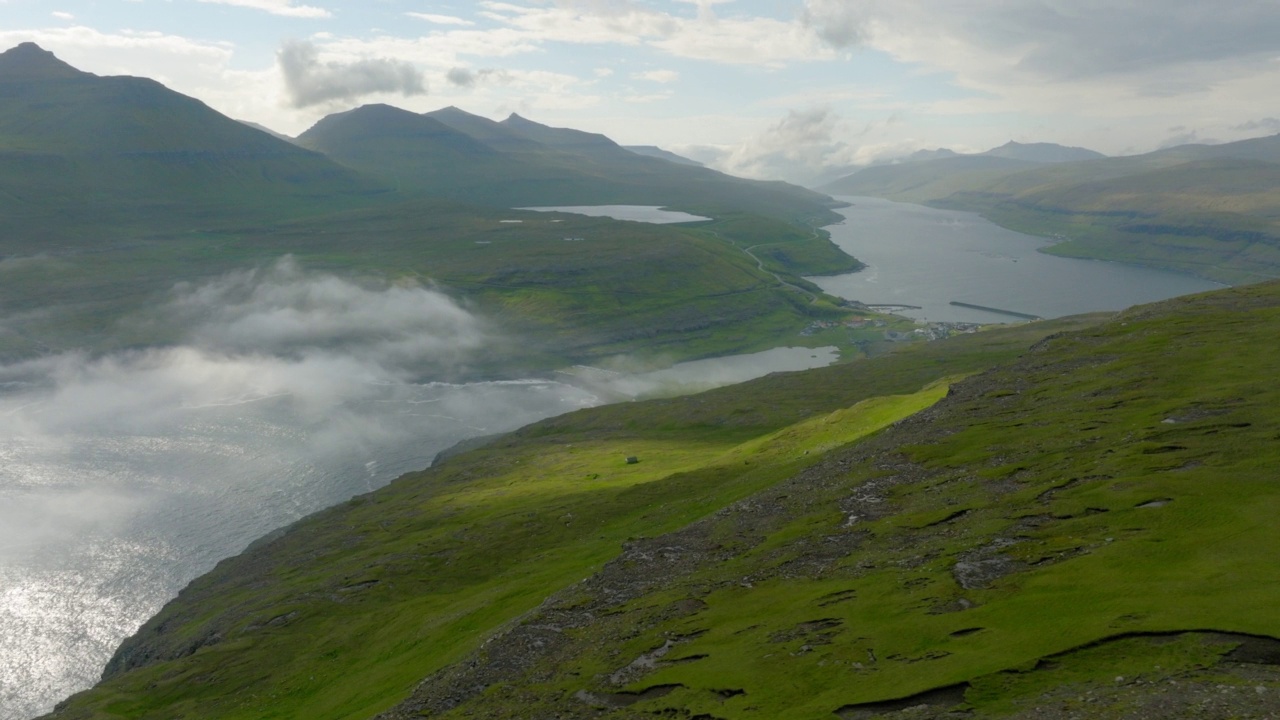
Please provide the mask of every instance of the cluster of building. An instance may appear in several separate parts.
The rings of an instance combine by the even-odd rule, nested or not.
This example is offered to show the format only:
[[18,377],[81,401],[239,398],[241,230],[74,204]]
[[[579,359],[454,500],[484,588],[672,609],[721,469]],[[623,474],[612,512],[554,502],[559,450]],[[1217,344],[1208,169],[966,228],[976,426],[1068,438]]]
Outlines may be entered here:
[[803,336],[813,335],[822,330],[842,328],[847,329],[861,329],[875,327],[887,327],[888,323],[884,320],[859,318],[855,319],[836,321],[814,321],[799,333]]

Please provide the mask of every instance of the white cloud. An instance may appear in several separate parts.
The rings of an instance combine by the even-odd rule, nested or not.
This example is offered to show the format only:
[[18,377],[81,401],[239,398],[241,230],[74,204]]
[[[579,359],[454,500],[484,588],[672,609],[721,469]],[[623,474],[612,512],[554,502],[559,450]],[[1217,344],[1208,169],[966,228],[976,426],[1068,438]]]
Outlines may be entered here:
[[50,14],[55,18],[67,21],[73,21],[76,17],[71,13],[63,11],[54,11]]
[[476,23],[465,19],[453,16],[427,13],[413,12],[407,12],[405,15],[431,23],[440,25],[463,26],[472,26]]
[[332,17],[332,13],[326,9],[307,5],[295,5],[293,0],[198,0],[205,3],[229,5],[263,11],[278,16],[305,18],[327,18]]
[[670,92],[664,92],[662,93],[624,95],[622,99],[626,102],[636,104],[642,104],[665,101],[675,96]]
[[679,72],[671,70],[654,70],[648,71],[633,73],[631,78],[644,80],[664,84],[674,82],[680,78]]
[[835,57],[836,53],[819,40],[816,34],[803,24],[760,17],[718,17],[711,9],[717,2],[698,2],[699,14],[693,18],[662,12],[632,0],[560,0],[550,6],[488,1],[481,3],[484,16],[519,32],[528,43],[536,47],[544,43],[609,44],[650,47],[678,57],[705,60],[724,64],[778,66],[791,61],[809,61]]
[[803,184],[809,184],[822,175],[824,168],[849,167],[857,161],[857,149],[843,139],[851,134],[842,118],[829,108],[821,107],[800,111],[791,111],[783,118],[741,143],[708,159],[716,168],[735,175],[752,178],[780,178]]

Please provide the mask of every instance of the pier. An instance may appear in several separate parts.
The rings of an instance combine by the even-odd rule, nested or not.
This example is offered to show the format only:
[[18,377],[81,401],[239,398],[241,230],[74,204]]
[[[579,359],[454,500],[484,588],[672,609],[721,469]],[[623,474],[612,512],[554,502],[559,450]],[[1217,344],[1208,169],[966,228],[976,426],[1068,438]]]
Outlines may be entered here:
[[889,311],[907,309],[913,309],[917,310],[924,309],[920,306],[896,303],[889,304],[877,303],[862,303],[867,309]]
[[954,306],[985,311],[993,313],[1001,314],[1028,320],[1042,320],[1043,318],[1036,315],[998,308],[968,303],[952,300],[949,304]]

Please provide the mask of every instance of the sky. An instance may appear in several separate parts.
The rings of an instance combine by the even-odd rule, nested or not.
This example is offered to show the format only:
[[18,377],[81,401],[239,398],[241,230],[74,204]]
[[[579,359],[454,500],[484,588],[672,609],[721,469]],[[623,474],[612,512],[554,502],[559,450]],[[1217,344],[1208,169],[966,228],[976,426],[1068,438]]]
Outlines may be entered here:
[[604,133],[623,144],[658,145],[739,175],[813,183],[857,166],[939,147],[974,153],[1012,141],[1062,143],[1119,156],[1190,142],[1223,142],[1280,132],[1280,0],[856,0],[131,0],[0,0],[0,50],[31,40],[86,72],[150,76],[233,117],[296,136],[326,114],[378,101],[421,112],[451,105],[498,120],[514,112],[546,124]]

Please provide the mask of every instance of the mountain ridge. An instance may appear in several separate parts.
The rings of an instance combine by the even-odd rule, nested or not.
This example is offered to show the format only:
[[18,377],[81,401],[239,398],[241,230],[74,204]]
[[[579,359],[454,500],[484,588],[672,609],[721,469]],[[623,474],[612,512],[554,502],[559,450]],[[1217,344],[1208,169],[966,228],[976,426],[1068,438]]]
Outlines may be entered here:
[[341,159],[346,165],[400,187],[482,205],[512,207],[599,204],[631,204],[675,207],[699,214],[746,212],[802,223],[821,224],[838,218],[830,209],[839,204],[823,194],[784,183],[756,181],[733,177],[707,168],[684,165],[631,152],[601,134],[547,126],[514,113],[499,123],[452,107],[423,114],[488,147],[495,155],[468,163],[460,156],[452,161],[418,162],[410,158],[430,158],[441,153],[430,147],[431,137],[384,137],[366,127],[362,139],[357,128],[343,138],[322,139],[311,129],[299,136],[300,142]]

